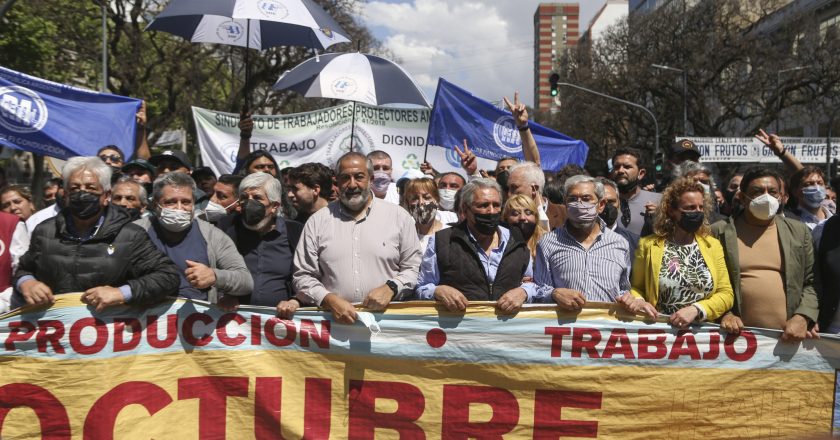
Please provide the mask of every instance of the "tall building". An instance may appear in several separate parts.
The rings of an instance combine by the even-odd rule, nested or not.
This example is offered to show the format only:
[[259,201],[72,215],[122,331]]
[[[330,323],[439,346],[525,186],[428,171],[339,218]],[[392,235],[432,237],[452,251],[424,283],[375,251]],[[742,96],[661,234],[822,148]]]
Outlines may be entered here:
[[628,16],[628,0],[607,0],[591,20],[587,28],[582,34],[579,40],[579,44],[583,44],[587,42],[591,44],[598,40],[606,30],[615,25]]
[[551,109],[552,101],[548,80],[564,51],[577,45],[579,34],[579,3],[541,3],[534,15],[534,106],[538,111]]

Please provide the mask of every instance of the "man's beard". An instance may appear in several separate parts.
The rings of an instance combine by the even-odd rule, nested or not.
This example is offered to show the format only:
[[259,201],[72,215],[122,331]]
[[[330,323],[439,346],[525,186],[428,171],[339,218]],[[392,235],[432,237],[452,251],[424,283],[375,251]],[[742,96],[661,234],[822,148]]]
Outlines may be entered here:
[[370,189],[370,187],[363,188],[347,189],[340,192],[339,198],[341,203],[350,210],[356,212],[360,211],[368,202],[372,196]]

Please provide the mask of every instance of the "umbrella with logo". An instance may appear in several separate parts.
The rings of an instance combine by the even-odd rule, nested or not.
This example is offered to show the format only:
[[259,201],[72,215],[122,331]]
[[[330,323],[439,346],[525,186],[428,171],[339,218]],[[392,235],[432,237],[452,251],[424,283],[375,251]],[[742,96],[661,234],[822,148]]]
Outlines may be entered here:
[[[348,35],[328,13],[312,0],[172,0],[162,12],[147,26],[145,30],[159,30],[179,36],[196,43],[213,43],[231,45],[260,50],[277,46],[300,46],[323,50],[335,44],[350,41]],[[251,75],[247,49],[245,53],[246,83]]]
[[362,102],[370,105],[399,104],[411,104],[429,107],[428,100],[412,78],[401,66],[387,59],[368,54],[356,53],[331,53],[307,60],[283,74],[272,88],[279,90],[283,89],[296,91],[306,97],[334,98],[352,101],[354,105],[351,127],[351,150],[355,121],[355,102]]

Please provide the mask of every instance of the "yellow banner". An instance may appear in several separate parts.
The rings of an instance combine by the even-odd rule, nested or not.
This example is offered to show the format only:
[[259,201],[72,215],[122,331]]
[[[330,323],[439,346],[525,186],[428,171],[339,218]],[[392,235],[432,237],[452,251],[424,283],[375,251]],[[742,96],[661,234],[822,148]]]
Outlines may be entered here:
[[369,324],[340,325],[318,310],[300,311],[293,320],[279,320],[266,308],[245,308],[229,314],[199,302],[175,300],[147,310],[120,308],[98,315],[80,302],[78,295],[61,295],[53,308],[20,312],[0,317],[0,438],[260,438],[355,438],[619,438],[798,438],[809,433],[831,433],[834,423],[838,341],[828,338],[796,344],[780,343],[777,332],[752,329],[735,338],[708,324],[680,332],[664,323],[635,321],[602,304],[573,315],[547,307],[528,308],[513,316],[499,315],[490,304],[473,305],[463,314],[451,314],[428,303],[393,304],[386,313],[362,314]]

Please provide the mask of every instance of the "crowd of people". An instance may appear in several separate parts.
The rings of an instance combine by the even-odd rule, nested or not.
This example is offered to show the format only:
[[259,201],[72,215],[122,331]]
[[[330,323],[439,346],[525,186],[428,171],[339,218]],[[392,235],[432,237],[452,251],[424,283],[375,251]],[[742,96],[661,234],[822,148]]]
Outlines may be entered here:
[[247,113],[240,118],[241,142],[234,173],[217,176],[207,167],[194,167],[184,152],[167,150],[153,156],[143,149],[129,162],[117,146],[103,147],[96,157],[75,157],[66,162],[61,177],[46,183],[43,196],[48,206],[37,211],[29,188],[13,184],[0,190],[0,238],[5,246],[0,259],[0,296],[11,309],[27,304],[50,304],[58,294],[83,291],[82,300],[97,311],[119,304],[148,305],[173,296],[209,301],[228,311],[244,305],[272,306],[280,317],[292,317],[299,307],[318,306],[330,311],[339,323],[354,323],[358,304],[369,310],[384,310],[393,301],[434,300],[453,313],[465,310],[470,301],[494,301],[501,312],[516,313],[525,303],[550,303],[574,312],[590,302],[614,302],[632,313],[655,319],[663,315],[679,329],[700,322],[717,322],[728,332],[737,333],[746,326],[783,330],[783,340],[794,341],[840,331],[840,217],[836,216],[836,196],[821,168],[799,164],[776,136],[761,132],[756,136],[782,160],[785,170],[758,165],[721,179],[689,139],[675,144],[670,151],[667,176],[649,177],[640,150],[619,147],[599,177],[573,164],[555,173],[543,171],[524,105],[505,100],[522,136],[524,160],[504,157],[493,170],[480,170],[467,142],[455,148],[464,172],[438,173],[430,162],[396,179],[389,154],[383,151],[345,153],[332,167],[317,162],[281,169],[269,153],[249,150],[253,123]]

